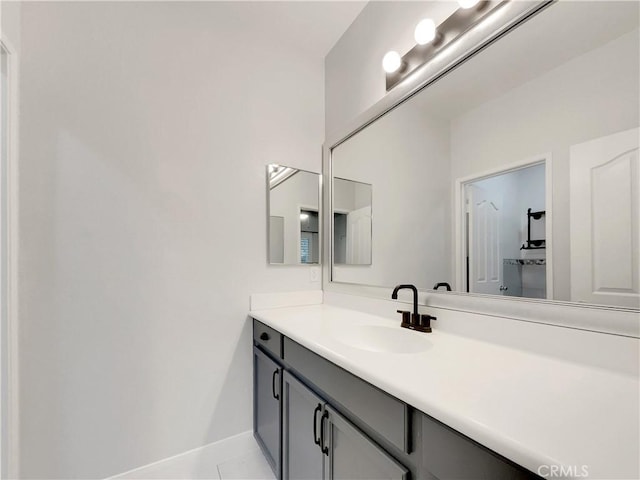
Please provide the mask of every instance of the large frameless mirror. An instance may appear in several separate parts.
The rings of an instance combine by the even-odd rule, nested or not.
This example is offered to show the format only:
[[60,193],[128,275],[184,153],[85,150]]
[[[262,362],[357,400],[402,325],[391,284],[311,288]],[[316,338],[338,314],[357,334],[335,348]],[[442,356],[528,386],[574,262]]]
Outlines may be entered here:
[[376,120],[331,147],[330,162],[334,185],[333,216],[339,211],[336,195],[338,177],[367,182],[375,192],[375,226],[372,230],[371,262],[344,267],[334,221],[331,282],[385,287],[411,282],[423,290],[433,289],[439,283],[461,292],[551,300],[637,309],[640,305],[639,264],[639,208],[640,170],[638,165],[640,40],[638,2],[559,2],[551,5]]
[[269,164],[267,168],[268,214],[268,260],[269,264],[290,265],[300,265],[319,264],[321,248],[320,237],[320,175],[315,173],[275,164]]

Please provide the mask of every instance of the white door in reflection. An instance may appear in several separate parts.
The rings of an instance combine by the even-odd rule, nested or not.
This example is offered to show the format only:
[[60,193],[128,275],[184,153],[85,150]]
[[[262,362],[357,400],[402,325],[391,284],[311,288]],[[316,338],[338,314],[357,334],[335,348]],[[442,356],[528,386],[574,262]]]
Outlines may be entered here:
[[371,227],[371,205],[349,212],[346,217],[347,229],[346,258],[348,264],[366,264],[371,262],[371,240],[372,236]]
[[469,251],[469,270],[470,292],[500,295],[501,279],[500,234],[501,200],[498,192],[487,190],[479,186],[472,184],[467,186],[467,200],[469,219],[468,239]]
[[635,128],[572,146],[570,152],[571,297],[573,301],[638,308],[640,304],[639,265],[639,219],[640,215],[639,200],[640,177],[639,158],[639,129]]

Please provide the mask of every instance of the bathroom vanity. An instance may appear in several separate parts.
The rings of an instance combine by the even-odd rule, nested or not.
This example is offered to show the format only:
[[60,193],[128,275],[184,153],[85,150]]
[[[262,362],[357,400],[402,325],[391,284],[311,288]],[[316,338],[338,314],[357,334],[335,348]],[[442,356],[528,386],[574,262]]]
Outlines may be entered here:
[[[495,479],[536,478],[564,468],[565,477],[608,478],[632,478],[637,472],[633,451],[637,443],[634,419],[629,417],[638,388],[637,379],[577,364],[438,331],[428,334],[401,329],[397,321],[329,305],[314,305],[252,311],[254,352],[254,432],[278,478],[386,478]],[[620,409],[601,414],[613,394]],[[619,445],[606,445],[611,437],[623,440]]]
[[[286,479],[353,478],[385,478],[401,480],[412,478],[478,478],[504,479],[539,478],[534,474],[484,447],[372,384],[363,380],[258,320],[253,320],[254,357],[254,433],[277,477]],[[373,329],[389,327],[372,325]],[[406,365],[411,370],[418,366]]]

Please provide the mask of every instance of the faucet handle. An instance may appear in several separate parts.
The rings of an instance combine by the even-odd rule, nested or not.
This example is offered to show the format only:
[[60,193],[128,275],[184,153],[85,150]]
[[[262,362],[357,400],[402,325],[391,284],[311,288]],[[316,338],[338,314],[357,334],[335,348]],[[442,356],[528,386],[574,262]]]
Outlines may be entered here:
[[397,310],[397,314],[398,313],[402,314],[402,324],[410,324],[411,316],[411,312],[409,311]]
[[427,314],[421,314],[419,317],[418,323],[422,330],[426,332],[431,332],[432,330],[431,326],[430,324],[431,320],[437,320],[436,316],[432,316]]

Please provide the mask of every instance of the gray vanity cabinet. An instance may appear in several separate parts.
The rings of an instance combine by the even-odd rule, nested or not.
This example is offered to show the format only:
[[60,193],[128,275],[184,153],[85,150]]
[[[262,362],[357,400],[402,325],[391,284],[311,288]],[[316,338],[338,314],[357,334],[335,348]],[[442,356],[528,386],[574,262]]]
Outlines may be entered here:
[[282,411],[281,407],[282,389],[282,367],[258,348],[254,346],[253,351],[254,383],[254,436],[261,447],[276,477],[280,479],[281,439]]
[[539,476],[479,444],[444,424],[357,377],[262,323],[254,321],[254,425],[255,435],[278,479],[287,480],[409,480],[441,479],[446,480],[540,480]]
[[317,480],[323,478],[323,454],[320,447],[320,424],[325,402],[285,370],[283,378],[283,453],[282,476],[283,480]]
[[312,480],[324,479],[329,480],[375,480],[379,479],[396,480],[404,480],[408,478],[408,470],[403,467],[312,391],[285,370],[283,380],[283,480],[307,479]]
[[326,404],[321,422],[326,422],[325,428],[327,432],[324,436],[325,448],[324,465],[325,479],[357,480],[404,480],[409,478],[409,471],[393,459],[387,453],[374,443],[343,417]]

